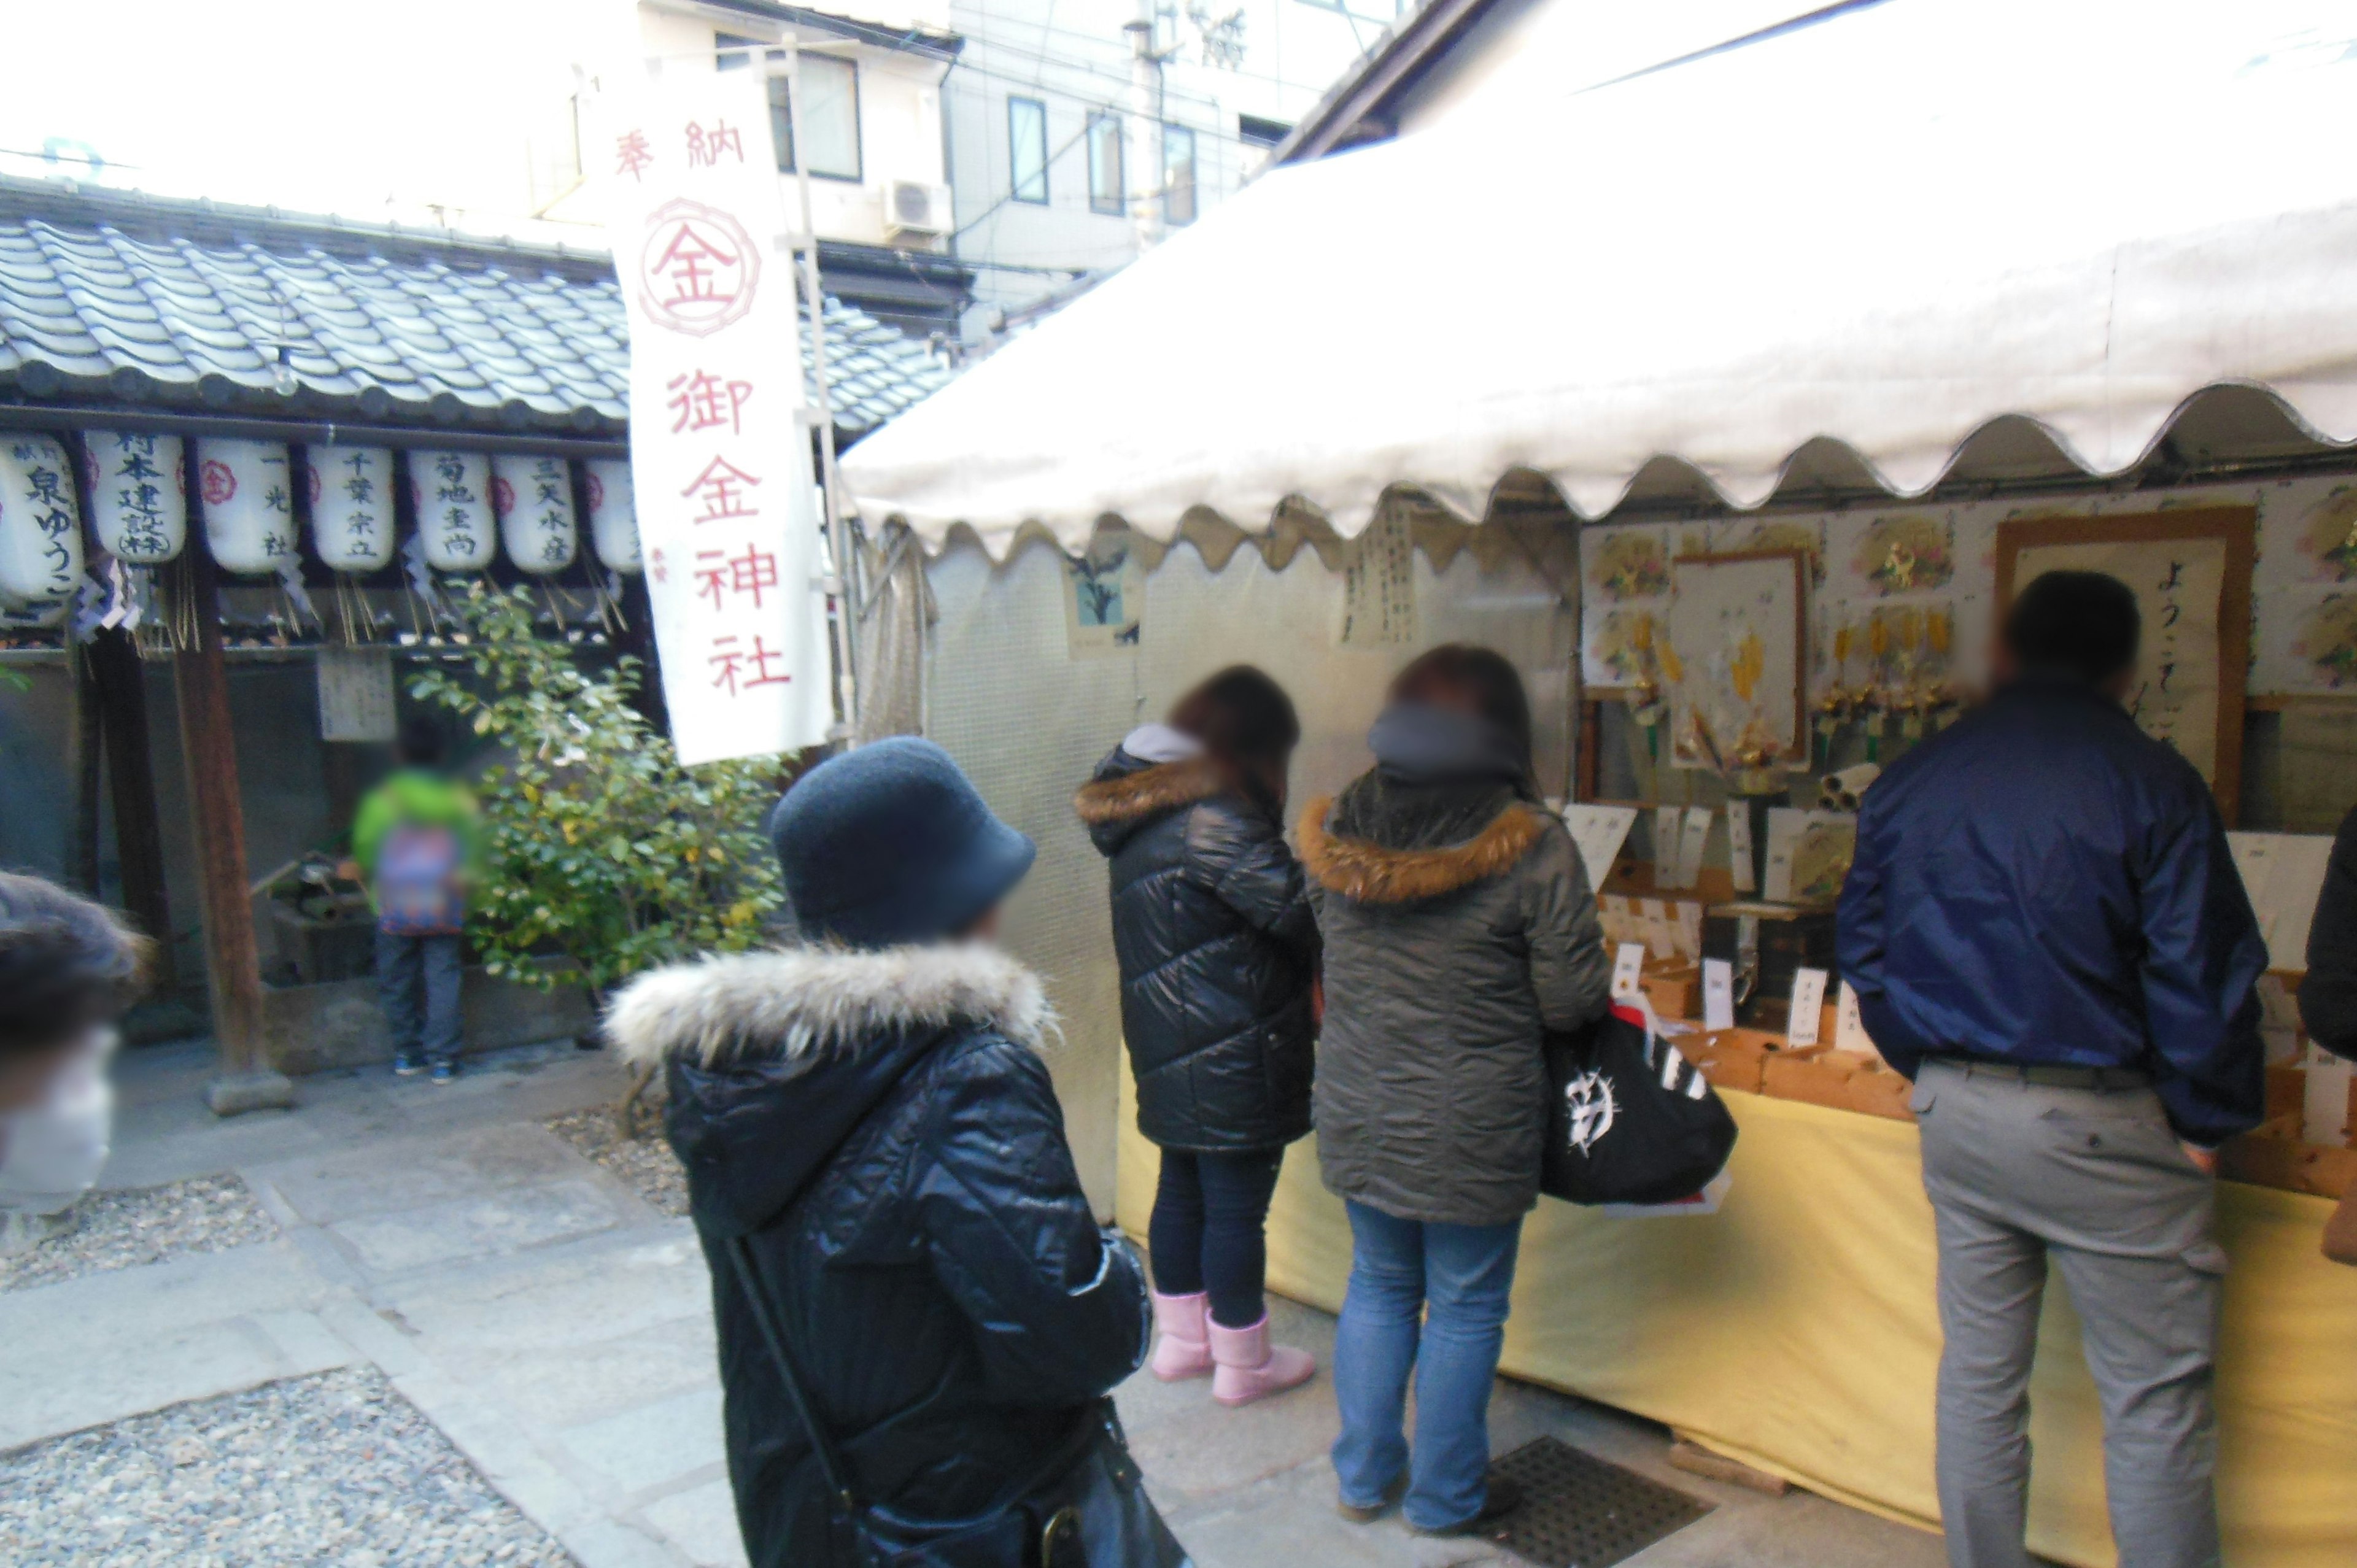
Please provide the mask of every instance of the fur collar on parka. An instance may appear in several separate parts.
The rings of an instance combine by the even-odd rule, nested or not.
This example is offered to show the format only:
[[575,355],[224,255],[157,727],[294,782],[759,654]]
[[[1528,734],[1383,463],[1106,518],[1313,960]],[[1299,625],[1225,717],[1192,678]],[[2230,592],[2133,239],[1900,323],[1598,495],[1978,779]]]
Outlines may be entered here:
[[1329,832],[1327,824],[1333,800],[1324,798],[1311,802],[1298,823],[1301,859],[1309,875],[1326,889],[1361,903],[1401,904],[1439,897],[1505,872],[1520,862],[1539,840],[1543,825],[1529,808],[1519,802],[1508,805],[1476,835],[1459,843],[1429,848],[1390,848]]
[[671,1056],[690,1056],[707,1068],[739,1060],[853,1053],[920,1029],[942,1029],[963,1024],[987,1024],[1018,1045],[1039,1049],[1056,1025],[1037,975],[1002,950],[979,944],[944,943],[868,950],[813,946],[714,957],[651,971],[630,983],[611,1004],[604,1029],[631,1066],[658,1065]]
[[1131,772],[1110,774],[1092,779],[1075,794],[1074,807],[1082,822],[1092,828],[1134,822],[1218,796],[1230,789],[1220,768],[1210,757],[1200,757],[1146,767]]

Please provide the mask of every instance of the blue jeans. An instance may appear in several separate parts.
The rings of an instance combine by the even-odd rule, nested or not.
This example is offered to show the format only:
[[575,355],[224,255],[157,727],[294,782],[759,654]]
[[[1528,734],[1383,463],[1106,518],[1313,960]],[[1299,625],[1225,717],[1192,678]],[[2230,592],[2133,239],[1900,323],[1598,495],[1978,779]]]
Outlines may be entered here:
[[[1340,1434],[1331,1452],[1344,1503],[1375,1507],[1405,1471],[1409,1479],[1403,1509],[1410,1524],[1427,1530],[1445,1529],[1475,1517],[1486,1499],[1489,1442],[1486,1414],[1500,1354],[1522,1223],[1476,1227],[1401,1220],[1354,1200],[1347,1202],[1355,1251],[1333,1356],[1332,1374],[1340,1414]],[[1412,1458],[1403,1427],[1410,1369],[1415,1371],[1416,1422]]]
[[462,939],[457,935],[403,936],[380,929],[374,937],[379,997],[398,1056],[424,1055],[430,1062],[456,1061],[462,1046],[461,982],[463,966]]
[[1282,1149],[1236,1154],[1164,1152],[1148,1237],[1155,1286],[1168,1296],[1208,1293],[1211,1319],[1226,1328],[1250,1328],[1265,1316],[1265,1283],[1266,1256],[1264,1227],[1283,1159]]

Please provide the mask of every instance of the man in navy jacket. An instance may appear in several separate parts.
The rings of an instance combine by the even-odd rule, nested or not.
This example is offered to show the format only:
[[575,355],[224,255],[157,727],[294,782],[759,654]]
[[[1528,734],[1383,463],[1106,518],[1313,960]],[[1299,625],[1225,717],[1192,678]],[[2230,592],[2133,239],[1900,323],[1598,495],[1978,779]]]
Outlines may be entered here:
[[2214,1568],[2221,1552],[2211,1481],[2217,1442],[2210,1384],[2224,1257],[2213,1236],[2216,1146],[2263,1120],[2265,1070],[2255,987],[2267,956],[2211,794],[2190,764],[2141,729],[2121,702],[2137,678],[2138,610],[2127,586],[2098,573],[2049,572],[2024,589],[2005,622],[1994,699],[1888,769],[1862,802],[1857,856],[1839,906],[1839,960],[1870,1035],[1891,1065],[1915,1080],[1927,1190],[1937,1219],[1944,1346],[1938,1391],[1939,1490],[1953,1568],[2027,1568],[2028,1383],[2049,1259],[2072,1294],[2104,1412],[2109,1507],[2122,1568]]

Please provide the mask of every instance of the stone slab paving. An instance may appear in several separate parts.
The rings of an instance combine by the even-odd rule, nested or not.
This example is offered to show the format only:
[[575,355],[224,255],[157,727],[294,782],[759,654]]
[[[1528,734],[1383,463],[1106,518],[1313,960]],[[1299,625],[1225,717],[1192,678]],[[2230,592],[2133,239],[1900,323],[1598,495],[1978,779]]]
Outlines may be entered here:
[[221,1175],[196,1177],[147,1188],[98,1191],[86,1196],[63,1219],[62,1229],[23,1251],[0,1254],[0,1293],[266,1240],[277,1235],[276,1224],[237,1176]]
[[493,1490],[441,1432],[373,1369],[346,1369],[175,1406],[0,1455],[0,1562],[99,1568],[221,1568],[328,1564],[341,1568],[573,1568],[574,1559],[546,1531]]
[[[167,1049],[128,1055],[112,1185],[129,1188],[234,1173],[278,1228],[275,1240],[0,1294],[0,1450],[307,1373],[371,1369],[447,1437],[481,1478],[587,1568],[733,1568],[743,1563],[723,1461],[708,1278],[691,1226],[674,1211],[655,1151],[600,1141],[623,1076],[609,1058],[560,1045],[475,1060],[468,1077],[447,1090],[376,1069],[302,1079],[298,1108],[216,1122],[195,1101],[210,1063],[200,1054]],[[1336,1516],[1328,1449],[1337,1423],[1329,1381],[1232,1412],[1211,1403],[1207,1380],[1166,1386],[1141,1373],[1116,1394],[1151,1489],[1202,1568],[1435,1568],[1505,1560],[1484,1542],[1421,1541],[1394,1520],[1357,1528]],[[1937,1568],[1939,1540],[1799,1494],[1771,1500],[1669,1470],[1666,1433],[1631,1417],[1523,1385],[1501,1384],[1491,1432],[1499,1451],[1550,1433],[1718,1504],[1711,1517],[1630,1561],[1646,1568]],[[1329,1356],[1333,1320],[1307,1308],[1275,1303],[1280,1337]]]

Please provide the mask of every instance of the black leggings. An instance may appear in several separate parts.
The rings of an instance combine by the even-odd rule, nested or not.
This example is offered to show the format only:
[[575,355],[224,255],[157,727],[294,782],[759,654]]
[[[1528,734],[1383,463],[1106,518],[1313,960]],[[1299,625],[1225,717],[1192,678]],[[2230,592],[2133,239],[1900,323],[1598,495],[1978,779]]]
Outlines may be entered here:
[[1249,1328],[1265,1316],[1264,1287],[1266,1258],[1264,1225],[1284,1155],[1282,1149],[1238,1154],[1193,1154],[1164,1150],[1157,1192],[1148,1228],[1152,1271],[1157,1287],[1168,1296],[1209,1293],[1211,1317],[1225,1328]]

